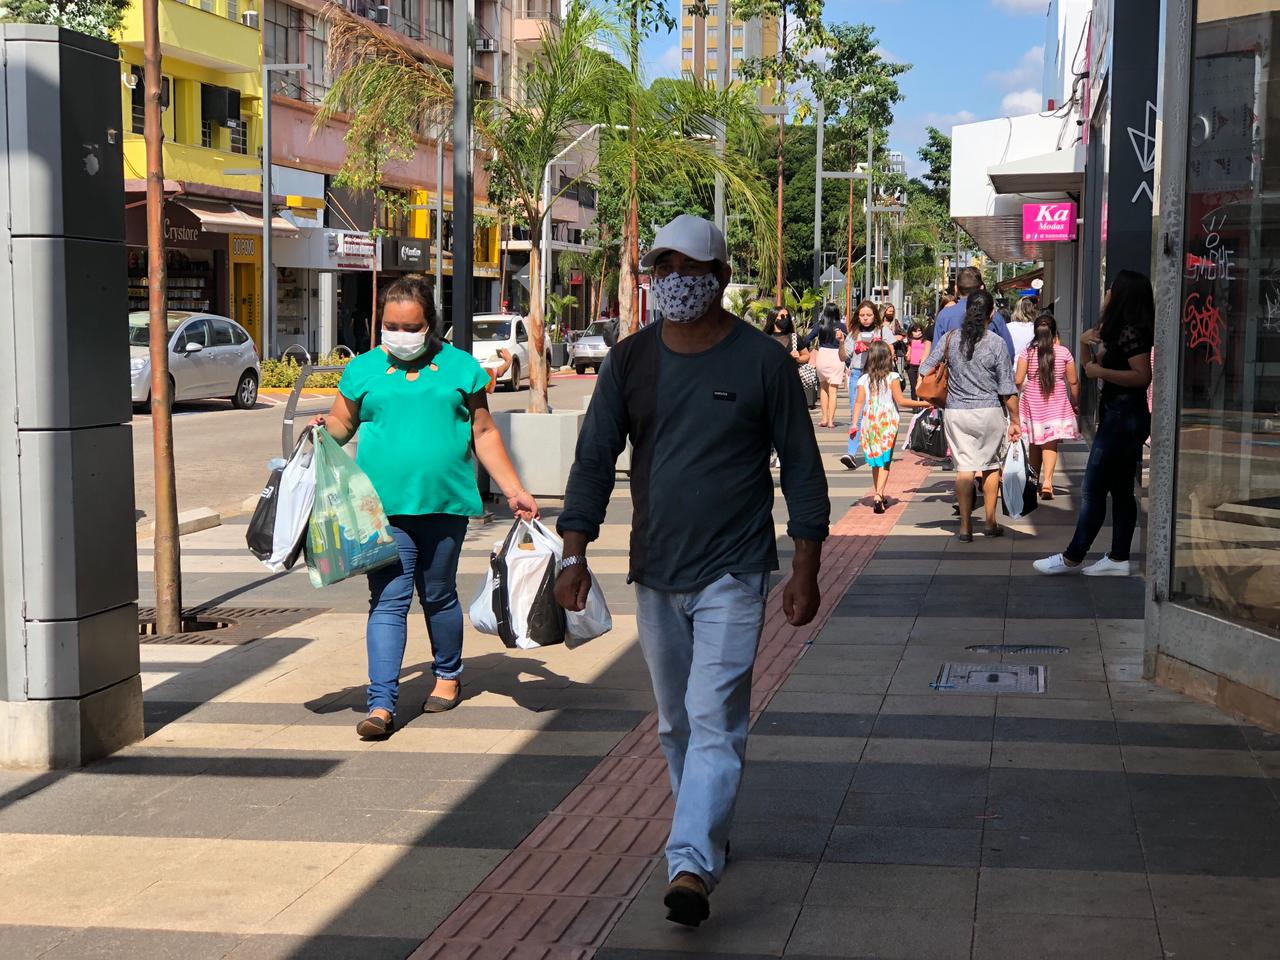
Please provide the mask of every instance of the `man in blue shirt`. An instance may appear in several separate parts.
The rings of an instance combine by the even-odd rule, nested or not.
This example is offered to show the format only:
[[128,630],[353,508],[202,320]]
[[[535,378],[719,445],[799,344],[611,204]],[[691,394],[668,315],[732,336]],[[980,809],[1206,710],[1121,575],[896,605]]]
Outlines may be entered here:
[[[959,299],[956,303],[941,310],[937,316],[934,327],[933,340],[935,344],[950,332],[959,330],[963,324],[969,295],[985,287],[981,273],[976,267],[962,267],[957,273],[956,286]],[[997,311],[992,320],[991,329],[999,335],[1005,342],[1011,361],[1015,361],[1015,349],[1011,335],[1001,315]]]

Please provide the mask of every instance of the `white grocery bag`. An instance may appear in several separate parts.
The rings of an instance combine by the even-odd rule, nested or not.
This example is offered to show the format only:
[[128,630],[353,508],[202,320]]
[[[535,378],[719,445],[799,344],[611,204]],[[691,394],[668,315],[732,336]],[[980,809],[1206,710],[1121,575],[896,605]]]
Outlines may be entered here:
[[485,581],[470,608],[469,614],[473,625],[479,632],[497,636],[510,648],[529,649],[561,643],[574,647],[612,629],[611,616],[598,582],[594,581],[587,605],[581,613],[565,612],[554,600],[554,586],[563,545],[559,537],[538,520],[526,521],[516,520],[503,542],[494,545]]
[[1005,457],[1001,481],[1001,493],[1004,512],[1012,519],[1017,519],[1030,512],[1024,503],[1024,493],[1027,487],[1027,477],[1026,448],[1024,442],[1009,443]]
[[314,502],[316,479],[313,460],[314,448],[310,442],[310,429],[308,428],[298,442],[280,477],[273,531],[273,553],[262,562],[272,572],[281,572],[291,569],[302,551]]

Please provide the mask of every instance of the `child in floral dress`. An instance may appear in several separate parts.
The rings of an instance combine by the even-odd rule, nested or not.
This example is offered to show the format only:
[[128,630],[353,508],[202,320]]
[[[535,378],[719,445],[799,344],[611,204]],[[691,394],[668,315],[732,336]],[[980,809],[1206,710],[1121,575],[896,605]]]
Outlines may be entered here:
[[899,408],[928,409],[929,403],[904,397],[901,386],[901,379],[895,369],[893,351],[886,342],[872,342],[864,358],[863,372],[857,382],[850,438],[858,440],[869,464],[872,468],[874,509],[877,514],[885,513],[885,498],[893,452],[897,439],[900,422]]

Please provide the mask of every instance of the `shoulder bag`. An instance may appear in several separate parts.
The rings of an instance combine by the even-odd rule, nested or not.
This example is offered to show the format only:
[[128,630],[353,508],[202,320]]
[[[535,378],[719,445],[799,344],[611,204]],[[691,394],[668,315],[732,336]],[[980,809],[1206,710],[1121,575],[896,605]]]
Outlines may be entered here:
[[916,386],[916,397],[929,403],[938,408],[944,408],[946,404],[948,385],[948,360],[950,343],[955,331],[948,333],[943,345],[943,349],[936,365],[926,373],[922,373],[918,378]]

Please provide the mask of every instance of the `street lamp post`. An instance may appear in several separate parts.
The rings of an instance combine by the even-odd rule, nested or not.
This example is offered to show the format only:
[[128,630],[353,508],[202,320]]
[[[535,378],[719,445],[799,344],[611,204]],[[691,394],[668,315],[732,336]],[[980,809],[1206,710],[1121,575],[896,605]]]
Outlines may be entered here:
[[454,345],[469,354],[472,346],[472,267],[474,248],[472,169],[473,69],[475,0],[457,0],[454,4],[453,83],[453,286],[451,304]]
[[304,63],[263,64],[262,70],[262,102],[263,106],[262,135],[262,268],[262,355],[264,359],[270,359],[273,339],[275,274],[272,262],[272,222],[273,218],[271,176],[272,165],[271,152],[271,73],[297,73],[305,71],[308,65]]

